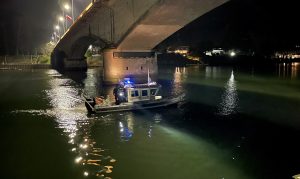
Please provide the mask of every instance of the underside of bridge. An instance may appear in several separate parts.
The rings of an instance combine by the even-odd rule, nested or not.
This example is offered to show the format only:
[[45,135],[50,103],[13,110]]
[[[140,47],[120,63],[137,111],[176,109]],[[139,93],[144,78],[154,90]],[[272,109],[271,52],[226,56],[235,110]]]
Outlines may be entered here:
[[104,75],[105,81],[110,81],[115,82],[126,76],[142,76],[148,73],[148,67],[154,75],[157,71],[157,64],[156,53],[151,51],[155,46],[180,29],[197,18],[228,1],[228,0],[128,0],[99,0],[91,4],[87,8],[65,34],[56,46],[52,54],[52,65],[55,69],[60,67],[68,70],[77,69],[86,69],[87,67],[85,60],[84,55],[89,45],[94,44],[104,49]]

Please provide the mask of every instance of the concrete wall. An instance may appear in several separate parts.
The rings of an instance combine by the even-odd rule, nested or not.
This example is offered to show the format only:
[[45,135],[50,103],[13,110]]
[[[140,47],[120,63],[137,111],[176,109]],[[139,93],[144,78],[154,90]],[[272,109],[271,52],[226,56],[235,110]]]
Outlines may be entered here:
[[[149,73],[152,79],[154,80],[156,79],[157,71],[157,59],[156,54],[154,57],[150,58],[142,58],[138,57],[126,58],[122,58],[114,57],[113,53],[117,52],[121,52],[115,49],[107,49],[104,53],[104,81],[107,83],[116,83],[125,78],[125,77],[129,77],[133,79],[134,81],[139,82],[145,82],[147,79],[148,70],[149,68]],[[135,53],[131,51],[125,51],[131,53]]]

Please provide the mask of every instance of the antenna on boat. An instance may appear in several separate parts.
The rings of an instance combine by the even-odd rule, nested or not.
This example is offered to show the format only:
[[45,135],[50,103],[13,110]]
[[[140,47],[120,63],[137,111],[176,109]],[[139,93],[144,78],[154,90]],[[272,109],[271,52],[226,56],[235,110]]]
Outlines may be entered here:
[[149,66],[148,69],[148,82],[147,80],[148,84],[149,85],[151,81],[149,74]]
[[149,61],[147,58],[147,66],[148,70],[147,75],[147,81],[148,87],[150,85],[151,81],[150,75],[149,72],[150,74],[149,70],[150,72],[149,67]]

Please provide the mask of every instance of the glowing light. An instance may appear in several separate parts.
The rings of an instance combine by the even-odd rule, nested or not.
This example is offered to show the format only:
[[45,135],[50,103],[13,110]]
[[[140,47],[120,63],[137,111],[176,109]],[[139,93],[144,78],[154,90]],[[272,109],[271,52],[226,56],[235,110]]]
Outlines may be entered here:
[[87,144],[83,144],[85,145],[80,144],[80,148],[84,149],[88,148],[88,145]]
[[76,133],[72,133],[68,136],[71,138],[74,138],[76,135]]
[[72,148],[71,152],[72,151],[76,151],[76,148]]
[[231,53],[230,51],[230,56],[232,57],[236,55],[236,53],[232,51]]
[[300,179],[300,174],[296,174],[298,175],[294,175],[293,178],[296,179]]
[[70,6],[67,4],[65,4],[64,7],[67,11],[68,10],[70,9]]
[[104,166],[107,170],[106,169],[106,173],[112,173],[112,170],[110,170],[114,167],[112,166]]
[[64,18],[61,16],[59,16],[59,21],[64,21]]
[[122,129],[123,127],[123,126],[122,122],[119,122],[119,125]]
[[79,157],[75,159],[75,162],[78,163],[81,161],[82,161],[83,158],[81,157]]
[[117,161],[115,159],[111,159],[110,162],[113,163]]
[[89,173],[85,171],[83,174],[85,175],[83,176],[88,176],[89,174]]
[[61,28],[57,25],[56,24],[55,29],[59,30]]

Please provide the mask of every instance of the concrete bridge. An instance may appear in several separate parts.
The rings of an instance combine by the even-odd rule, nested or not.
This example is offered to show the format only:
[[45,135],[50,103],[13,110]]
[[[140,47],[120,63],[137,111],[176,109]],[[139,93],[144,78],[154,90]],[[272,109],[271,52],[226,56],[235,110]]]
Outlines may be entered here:
[[125,76],[136,75],[146,75],[149,68],[151,73],[157,73],[157,62],[156,53],[152,51],[153,48],[168,37],[192,21],[226,2],[230,0],[94,0],[82,13],[75,22],[63,36],[54,49],[51,56],[51,61],[53,68],[63,68],[67,70],[82,69],[86,69],[87,65],[84,59],[84,55],[90,44],[94,44],[104,49],[103,55],[104,59],[104,75],[105,81],[115,82]]

